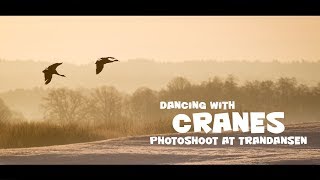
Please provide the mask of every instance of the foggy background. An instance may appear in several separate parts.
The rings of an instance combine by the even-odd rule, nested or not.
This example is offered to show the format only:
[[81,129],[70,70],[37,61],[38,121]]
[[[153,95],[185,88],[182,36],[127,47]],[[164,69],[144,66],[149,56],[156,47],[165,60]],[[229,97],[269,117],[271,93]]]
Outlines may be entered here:
[[[320,33],[320,17],[303,16],[299,17],[290,16],[228,17],[218,16],[210,17],[176,16],[172,17],[166,16],[139,17],[95,16],[69,16],[65,17],[43,16],[24,17],[4,16],[0,19],[0,133],[0,148],[41,146],[82,142],[137,135],[174,132],[171,120],[178,113],[192,114],[196,111],[159,111],[159,101],[185,100],[218,101],[234,100],[238,111],[261,111],[265,112],[282,111],[286,114],[283,124],[307,123],[319,121],[320,114],[318,109],[320,101]],[[56,69],[67,77],[53,76],[51,83],[45,86],[43,70],[50,65],[59,62],[64,63]],[[99,57],[113,56],[121,61],[106,65],[98,76],[95,72],[95,62]]]
[[302,60],[311,61],[318,61],[320,53],[320,17],[316,16],[55,16],[2,16],[0,20],[0,58],[8,60],[29,60],[54,62],[59,61],[68,62],[76,64],[91,64],[98,58],[102,56],[114,56],[123,61],[134,58],[145,58],[163,62],[171,62],[195,60],[214,60],[223,61],[227,60],[268,61],[276,60],[283,62]]

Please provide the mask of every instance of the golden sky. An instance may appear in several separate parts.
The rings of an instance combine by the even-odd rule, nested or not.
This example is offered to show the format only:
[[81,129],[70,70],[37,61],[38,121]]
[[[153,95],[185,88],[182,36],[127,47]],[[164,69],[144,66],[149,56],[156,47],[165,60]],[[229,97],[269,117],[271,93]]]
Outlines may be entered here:
[[169,16],[40,16],[1,16],[0,21],[0,59],[13,60],[61,61],[79,64],[91,63],[101,56],[113,56],[124,61],[137,58],[146,58],[158,61],[209,60],[253,60],[270,61],[276,59],[280,61],[304,60],[317,62],[320,58],[320,17],[304,16],[297,17],[291,16],[256,16]]

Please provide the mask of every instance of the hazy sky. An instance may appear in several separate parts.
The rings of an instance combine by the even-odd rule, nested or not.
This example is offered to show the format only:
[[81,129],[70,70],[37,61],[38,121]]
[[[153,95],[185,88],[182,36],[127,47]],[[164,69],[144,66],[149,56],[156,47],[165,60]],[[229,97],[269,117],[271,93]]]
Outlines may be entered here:
[[42,16],[19,17],[1,16],[0,21],[0,59],[13,60],[35,60],[72,62],[77,64],[90,63],[102,56],[113,56],[124,61],[137,58],[147,58],[159,61],[174,61],[210,59],[219,60],[252,60],[271,61],[275,59],[282,61],[300,60],[315,61],[320,60],[320,17],[304,16],[298,17],[272,16],[268,17],[238,16],[225,17],[221,16],[200,17],[184,16],[178,17],[162,16],[137,17],[131,16],[55,16]]

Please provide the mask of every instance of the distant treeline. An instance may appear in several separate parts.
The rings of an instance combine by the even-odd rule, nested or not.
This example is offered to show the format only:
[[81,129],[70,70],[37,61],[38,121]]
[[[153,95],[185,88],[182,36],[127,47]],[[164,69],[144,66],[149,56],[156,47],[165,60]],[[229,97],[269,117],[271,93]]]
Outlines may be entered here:
[[173,78],[179,76],[186,78],[193,84],[205,80],[209,77],[213,77],[217,76],[225,79],[229,73],[236,76],[238,85],[241,86],[247,81],[265,81],[270,80],[275,82],[281,77],[295,77],[298,84],[302,83],[309,86],[316,86],[320,79],[320,62],[297,61],[284,63],[277,61],[270,62],[248,61],[200,61],[170,62],[160,62],[144,59],[131,59],[133,60],[123,61],[106,66],[103,72],[98,77],[95,73],[95,66],[94,61],[85,65],[76,65],[65,62],[59,67],[59,71],[67,76],[67,78],[54,77],[53,82],[49,86],[44,85],[44,77],[42,70],[53,63],[49,62],[37,61],[0,61],[0,96],[11,109],[22,112],[27,119],[38,120],[42,119],[42,114],[39,108],[39,104],[42,103],[42,97],[46,97],[48,93],[48,89],[66,87],[73,89],[80,87],[87,89],[99,87],[104,85],[113,86],[119,91],[132,94],[139,87],[144,86],[154,90],[159,91]]
[[[3,136],[0,140],[0,147],[24,147],[30,145],[38,145],[29,138],[25,145],[21,139],[28,138],[29,133],[35,137],[42,136],[46,137],[49,133],[50,137],[42,139],[40,145],[49,145],[45,139],[51,138],[53,144],[66,143],[93,140],[132,135],[163,133],[168,133],[175,132],[171,125],[173,117],[179,113],[183,113],[190,114],[204,110],[161,110],[159,107],[161,101],[235,101],[237,109],[232,111],[248,112],[252,111],[261,112],[268,112],[281,111],[285,112],[285,119],[283,123],[288,124],[292,123],[316,121],[320,121],[320,82],[315,86],[308,86],[302,83],[298,83],[296,79],[284,77],[276,80],[248,81],[242,84],[239,84],[236,77],[230,75],[226,78],[221,78],[217,76],[196,84],[183,77],[176,77],[167,83],[166,87],[157,91],[146,87],[142,87],[130,94],[118,91],[115,87],[109,86],[101,86],[97,88],[89,89],[84,88],[80,89],[60,88],[46,90],[45,96],[41,101],[41,109],[44,111],[43,122],[32,122],[30,123],[18,121],[17,116],[13,116],[11,110],[0,100],[0,124],[7,136]],[[68,141],[62,138],[58,140],[54,138],[58,132],[58,134],[63,132],[64,129],[70,131],[60,137],[73,136]],[[205,110],[214,113],[220,112],[222,110]],[[21,144],[14,144],[20,139]],[[11,139],[8,137],[16,138],[18,139]]]
[[[320,82],[315,86],[310,86],[300,83],[294,78],[279,78],[275,81],[268,80],[260,81],[248,81],[239,85],[235,76],[230,75],[226,78],[214,77],[200,83],[195,84],[183,77],[178,77],[174,78],[168,83],[166,87],[158,91],[146,87],[142,87],[130,94],[118,91],[114,86],[103,86],[91,89],[82,88],[78,89],[62,88],[48,89],[45,97],[41,99],[41,108],[44,113],[44,119],[53,122],[61,124],[72,123],[84,123],[88,125],[96,125],[106,123],[116,123],[120,121],[129,122],[156,122],[160,120],[166,120],[170,121],[175,114],[180,112],[191,113],[198,110],[160,110],[159,105],[159,101],[207,101],[236,101],[236,111],[261,111],[265,112],[280,111],[284,111],[286,115],[286,123],[296,122],[313,121],[320,120],[320,112],[318,109],[320,106]],[[1,100],[0,102],[0,117],[2,121],[8,118],[9,110]],[[213,113],[218,110],[210,110]]]
[[[187,79],[183,77],[177,77],[172,79],[163,90],[156,91],[146,87],[141,87],[131,94],[120,93],[115,87],[104,86],[86,91],[66,89],[62,88],[50,90],[47,97],[43,101],[43,107],[46,113],[44,117],[61,123],[70,122],[82,122],[88,125],[106,123],[115,123],[120,121],[127,122],[124,124],[137,123],[155,123],[161,121],[168,121],[169,127],[172,119],[177,113],[192,113],[196,110],[160,110],[159,105],[159,101],[170,101],[174,100],[181,101],[205,101],[209,103],[211,101],[236,101],[236,111],[260,111],[264,112],[283,111],[286,115],[284,123],[293,123],[320,120],[320,83],[316,86],[307,86],[297,82],[296,78],[280,78],[275,81],[248,81],[242,85],[238,85],[236,78],[230,74],[227,78],[223,79],[215,77],[203,82],[197,84],[193,84]],[[209,110],[214,113],[220,110]]]

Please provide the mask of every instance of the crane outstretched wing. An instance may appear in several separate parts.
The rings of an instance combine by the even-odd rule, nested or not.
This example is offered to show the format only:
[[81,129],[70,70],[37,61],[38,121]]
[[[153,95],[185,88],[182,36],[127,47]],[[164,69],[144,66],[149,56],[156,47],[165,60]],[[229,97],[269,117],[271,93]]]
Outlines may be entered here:
[[97,63],[96,66],[96,74],[99,74],[103,69],[104,68],[104,64],[100,63]]
[[107,60],[111,59],[112,60],[116,58],[112,57],[102,57],[99,59],[103,60]]
[[57,63],[50,65],[48,68],[48,70],[55,70],[58,66],[62,64],[63,63]]
[[50,83],[52,78],[52,74],[50,73],[46,73],[44,74],[45,76],[45,83],[46,85]]

